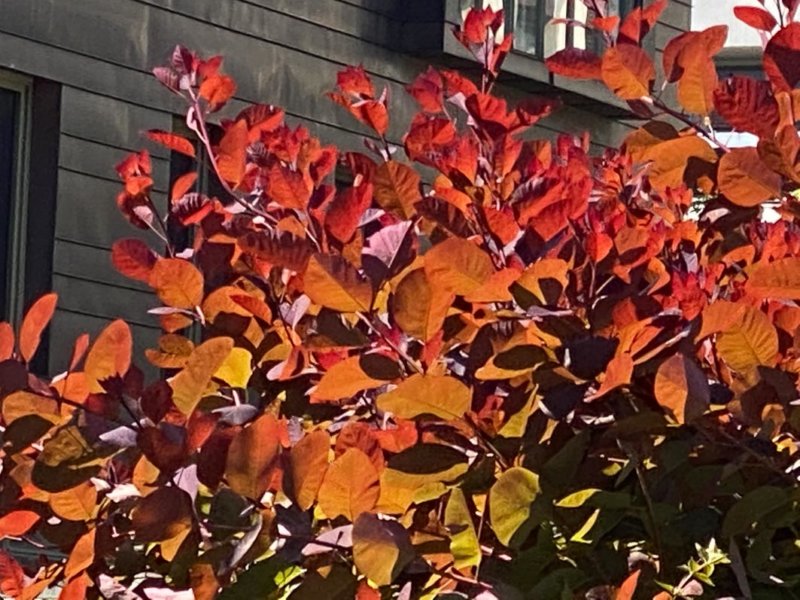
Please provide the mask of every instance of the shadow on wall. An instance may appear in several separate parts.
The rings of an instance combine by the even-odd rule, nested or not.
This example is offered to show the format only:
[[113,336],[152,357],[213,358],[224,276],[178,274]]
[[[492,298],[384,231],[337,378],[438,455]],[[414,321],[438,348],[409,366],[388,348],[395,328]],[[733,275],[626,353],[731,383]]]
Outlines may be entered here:
[[[428,54],[441,51],[444,26],[445,4],[446,0],[339,0],[364,8],[367,12],[383,17],[385,26],[378,34],[378,43],[388,48],[414,54]],[[374,19],[368,18],[359,21],[359,35],[367,39],[376,38],[375,23]]]

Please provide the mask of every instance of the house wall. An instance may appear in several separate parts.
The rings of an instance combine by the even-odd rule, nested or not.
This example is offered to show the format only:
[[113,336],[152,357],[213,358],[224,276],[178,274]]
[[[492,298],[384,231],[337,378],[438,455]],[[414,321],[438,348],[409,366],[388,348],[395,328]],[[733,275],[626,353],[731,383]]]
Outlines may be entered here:
[[[109,249],[113,241],[123,236],[149,236],[128,226],[113,203],[119,188],[112,166],[129,152],[147,146],[152,153],[158,197],[163,202],[169,176],[169,153],[144,141],[140,132],[152,128],[170,129],[182,105],[150,76],[151,67],[165,63],[177,42],[206,55],[221,54],[226,57],[225,70],[238,81],[237,103],[259,101],[284,106],[292,122],[302,121],[320,138],[348,149],[360,148],[364,130],[344,111],[323,96],[332,87],[337,69],[349,64],[363,64],[379,86],[389,87],[394,119],[389,137],[398,142],[414,110],[402,87],[430,64],[440,60],[443,34],[447,31],[444,0],[292,0],[1,0],[0,5],[0,67],[61,84],[60,132],[52,287],[61,297],[51,333],[51,370],[64,369],[72,340],[82,331],[97,332],[111,319],[122,317],[133,325],[138,353],[154,344],[158,334],[155,318],[145,312],[156,303],[143,286],[117,275],[110,264]],[[632,126],[599,116],[590,108],[567,107],[540,127],[543,135],[553,136],[558,131],[590,130],[597,146],[615,144]],[[689,27],[689,4],[674,0],[655,35],[659,48],[670,35]],[[522,93],[506,87],[507,95],[518,98]],[[31,198],[31,213],[37,212],[36,198]]]

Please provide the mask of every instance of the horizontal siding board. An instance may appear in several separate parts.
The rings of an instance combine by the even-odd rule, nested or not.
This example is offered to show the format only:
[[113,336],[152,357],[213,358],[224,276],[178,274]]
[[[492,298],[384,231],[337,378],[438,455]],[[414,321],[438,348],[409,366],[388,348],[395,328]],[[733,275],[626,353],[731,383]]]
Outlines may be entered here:
[[[141,282],[127,278],[116,271],[112,264],[110,251],[64,240],[56,239],[54,253],[54,273],[61,276],[90,280],[116,287],[142,292],[151,293],[150,287]],[[158,249],[158,245],[152,243],[151,247]]]
[[[61,128],[62,132],[76,137],[132,151],[141,149],[145,144],[144,132],[150,129],[162,129],[169,130],[172,126],[172,117],[167,113],[134,105],[123,100],[82,90],[65,85],[62,92],[62,107]],[[149,143],[148,148],[152,156],[169,158],[169,150],[159,145]],[[136,80],[141,77],[136,73]],[[160,90],[163,95],[167,90]]]
[[62,309],[85,314],[90,314],[105,319],[112,320],[120,318],[124,319],[130,323],[146,327],[158,327],[157,316],[146,313],[150,309],[160,305],[157,299],[152,293],[120,288],[93,281],[89,281],[55,274],[53,278],[54,289],[59,295],[59,305]]
[[[75,241],[102,248],[110,248],[115,240],[125,237],[136,237],[152,243],[157,239],[153,233],[148,230],[141,230],[128,223],[116,207],[115,199],[121,188],[117,183],[60,168],[58,175],[58,198],[56,220],[56,237],[64,240]],[[163,206],[165,199],[154,197],[154,201]]]
[[[114,167],[128,155],[131,151],[125,150],[67,135],[62,135],[60,140],[59,159],[59,166],[68,170],[106,180],[116,184],[121,191],[122,187]],[[168,187],[170,164],[168,160],[152,156],[151,161],[156,191],[164,192]]]

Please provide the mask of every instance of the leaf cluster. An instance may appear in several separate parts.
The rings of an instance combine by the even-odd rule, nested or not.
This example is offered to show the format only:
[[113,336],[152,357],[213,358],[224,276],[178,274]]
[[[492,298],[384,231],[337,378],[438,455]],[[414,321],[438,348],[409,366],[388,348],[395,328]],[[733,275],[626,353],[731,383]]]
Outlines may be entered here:
[[[608,46],[602,56],[566,49],[546,61],[556,75],[600,80],[645,122],[617,148],[592,154],[587,136],[538,139],[529,130],[560,106],[554,99],[529,98],[512,107],[493,91],[512,38],[501,36],[503,15],[490,9],[470,9],[455,36],[481,65],[480,81],[432,67],[407,87],[420,108],[398,145],[391,140],[390,99],[360,66],[342,70],[329,97],[366,127],[365,152],[342,152],[285,121],[283,109],[257,103],[219,121],[220,137],[210,135],[210,118],[232,102],[236,87],[216,56],[207,60],[182,47],[154,75],[183,101],[194,140],[164,131],[148,131],[149,139],[208,166],[224,193],[211,198],[198,189],[196,169],[174,179],[166,212],[155,203],[148,151],[133,154],[116,167],[124,188],[116,199],[123,216],[153,239],[129,238],[114,243],[111,259],[119,272],[152,288],[162,306],[151,311],[165,333],[145,354],[152,376],[136,366],[130,325],[115,320],[93,340],[79,336],[65,372],[46,380],[27,369],[57,305],[52,293],[32,305],[18,330],[0,323],[0,389],[2,424],[0,535],[39,551],[42,561],[31,565],[0,552],[0,592],[27,599],[59,583],[63,598],[454,598],[788,598],[800,592],[798,456],[800,344],[800,140],[795,127],[800,114],[800,24],[793,22],[798,3],[784,0],[779,17],[759,8],[737,9],[736,16],[763,32],[765,80],[717,77],[712,60],[725,41],[725,28],[683,33],[669,42],[663,54],[663,86],[675,90],[680,110],[653,92],[659,69],[640,45],[667,3],[659,0],[619,20],[595,0],[587,23],[568,24],[600,30]],[[728,149],[714,136],[712,116],[759,137],[755,147]],[[188,246],[178,246],[170,233],[184,227],[190,234]],[[773,204],[779,219],[763,222],[764,203]]]

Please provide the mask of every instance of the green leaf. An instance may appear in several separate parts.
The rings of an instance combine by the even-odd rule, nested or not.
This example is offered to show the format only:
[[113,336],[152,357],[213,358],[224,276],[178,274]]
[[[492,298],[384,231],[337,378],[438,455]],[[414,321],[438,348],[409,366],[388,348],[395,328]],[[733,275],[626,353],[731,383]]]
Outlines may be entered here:
[[490,522],[493,530],[503,544],[509,546],[517,546],[524,540],[533,528],[532,515],[532,505],[540,491],[538,475],[522,467],[514,467],[503,473],[492,487],[489,494],[490,512]]
[[785,490],[774,486],[762,486],[749,492],[731,507],[725,516],[722,526],[722,538],[726,539],[730,537],[748,532],[752,525],[759,522],[770,513],[787,505],[789,498]]
[[445,525],[448,529],[451,537],[450,544],[450,550],[453,555],[455,568],[460,569],[479,566],[481,559],[481,549],[472,518],[464,493],[461,489],[454,489],[451,493],[445,511]]

